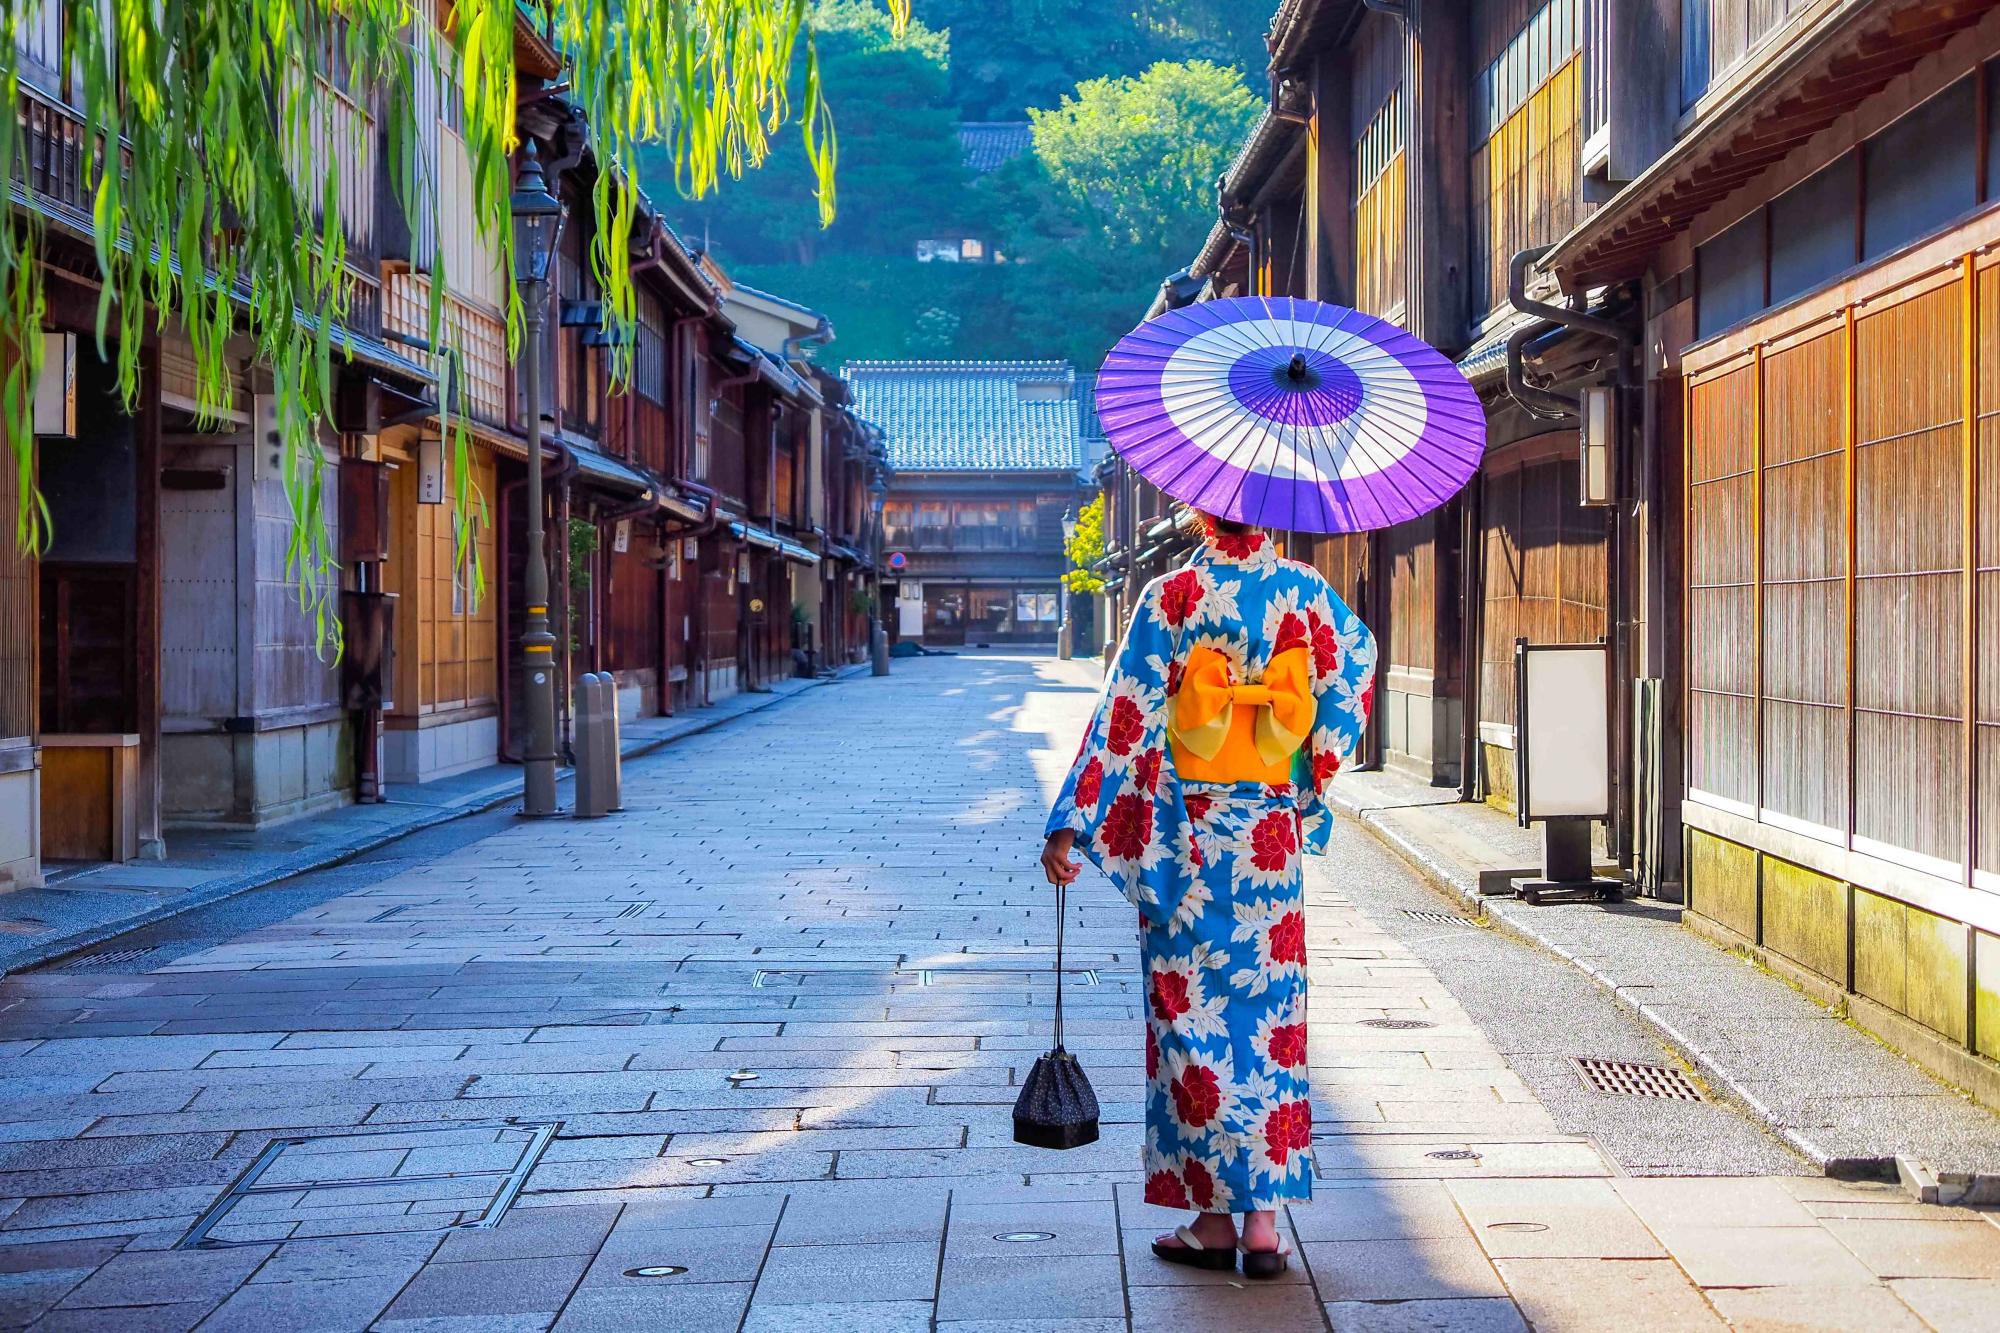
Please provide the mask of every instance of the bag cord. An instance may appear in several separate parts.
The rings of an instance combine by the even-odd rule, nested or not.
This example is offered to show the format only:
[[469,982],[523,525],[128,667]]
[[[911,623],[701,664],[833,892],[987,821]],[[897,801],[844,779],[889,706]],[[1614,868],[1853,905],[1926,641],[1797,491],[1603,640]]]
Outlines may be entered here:
[[1067,886],[1059,882],[1056,886],[1056,908],[1057,918],[1055,971],[1056,989],[1054,1015],[1054,1050],[1059,1053],[1064,1052],[1063,999],[1063,978],[1064,972],[1063,947]]

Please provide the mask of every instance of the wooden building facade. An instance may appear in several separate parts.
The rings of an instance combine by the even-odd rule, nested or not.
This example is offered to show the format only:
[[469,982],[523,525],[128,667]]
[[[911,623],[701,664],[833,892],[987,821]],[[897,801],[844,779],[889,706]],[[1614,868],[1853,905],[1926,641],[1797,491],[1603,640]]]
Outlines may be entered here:
[[1878,4],[1756,5],[1747,32],[1694,6],[1680,32],[1682,134],[1543,261],[1569,291],[1628,284],[1643,290],[1644,430],[1659,441],[1658,469],[1676,478],[1678,656],[1685,882],[1691,922],[1723,941],[1747,948],[1961,1086],[2000,1101],[2000,627],[2000,287],[1993,251],[2000,242],[2000,4],[1885,0]]
[[1088,498],[1087,474],[1098,453],[1088,385],[1067,361],[949,362],[850,362],[842,372],[858,414],[881,430],[892,479],[881,519],[887,591],[895,605],[883,608],[890,637],[938,645],[994,646],[1056,642],[1063,612],[1063,524]]
[[[630,384],[614,384],[587,242],[598,166],[584,122],[561,95],[562,58],[523,11],[514,32],[522,134],[534,141],[567,215],[548,315],[542,419],[547,512],[525,513],[527,389],[505,349],[510,277],[471,219],[470,169],[450,104],[420,104],[411,175],[437,209],[409,223],[387,187],[389,141],[375,88],[323,80],[331,127],[316,146],[341,168],[337,207],[354,297],[337,341],[334,427],[319,441],[338,582],[322,590],[341,619],[346,657],[326,657],[286,560],[291,520],[268,375],[251,365],[214,421],[196,413],[193,356],[172,330],[147,340],[138,399],[128,411],[94,352],[96,297],[85,126],[66,96],[57,5],[22,23],[20,112],[29,148],[21,197],[45,218],[52,373],[74,376],[76,412],[37,439],[37,481],[54,514],[54,542],[38,559],[0,541],[0,889],[40,883],[43,860],[118,860],[163,854],[168,826],[259,826],[519,756],[524,547],[530,521],[544,526],[558,639],[558,700],[581,671],[612,671],[627,717],[697,705],[742,685],[844,659],[794,655],[793,565],[808,562],[816,612],[823,578],[850,593],[872,575],[873,512],[843,500],[837,529],[823,524],[800,479],[813,474],[848,498],[880,480],[880,444],[819,388],[798,347],[769,356],[743,343],[722,299],[727,277],[689,251],[643,198],[629,258],[639,295]],[[429,340],[431,285],[443,274],[450,375]],[[408,39],[420,48],[442,41],[438,7],[423,3]],[[453,468],[448,430],[470,434],[466,472]],[[19,502],[10,468],[0,498],[10,528]],[[843,617],[838,652],[851,659],[862,642]],[[810,452],[822,437],[840,442],[833,461]],[[761,596],[745,595],[738,571],[763,579]]]
[[[1992,0],[1837,0],[1748,6],[1723,0],[1413,0],[1404,6],[1287,0],[1272,26],[1273,106],[1222,183],[1220,222],[1190,268],[1165,282],[1155,308],[1241,292],[1317,296],[1395,318],[1456,358],[1488,406],[1489,450],[1474,482],[1425,522],[1362,536],[1283,540],[1320,566],[1379,632],[1388,660],[1375,757],[1511,806],[1514,641],[1609,644],[1613,803],[1604,841],[1640,890],[1686,901],[1690,925],[1759,956],[1963,1086],[2000,1098],[2000,560],[2000,433],[2000,329],[2000,4]],[[1115,577],[1146,575],[1172,513],[1117,464],[1106,467]],[[1611,391],[1610,465],[1598,494],[1582,494],[1580,395]]]

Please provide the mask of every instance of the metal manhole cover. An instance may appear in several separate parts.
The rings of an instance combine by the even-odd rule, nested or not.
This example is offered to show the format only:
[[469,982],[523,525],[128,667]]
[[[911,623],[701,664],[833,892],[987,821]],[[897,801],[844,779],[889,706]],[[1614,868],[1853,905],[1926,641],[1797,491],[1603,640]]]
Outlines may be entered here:
[[691,1271],[686,1266],[674,1265],[653,1265],[624,1270],[624,1276],[632,1278],[661,1278],[681,1275]]
[[1503,1221],[1488,1224],[1486,1229],[1512,1233],[1541,1233],[1549,1230],[1548,1225],[1529,1221]]
[[390,1130],[274,1139],[173,1247],[177,1249],[213,1249],[297,1239],[493,1228],[506,1213],[563,1122],[496,1121],[403,1126]]
[[1431,1151],[1425,1154],[1426,1158],[1443,1161],[1477,1161],[1482,1157],[1479,1153],[1465,1149]]
[[1004,1242],[1013,1243],[1030,1243],[1051,1240],[1055,1238],[1055,1233],[1043,1231],[1017,1231],[996,1234],[994,1239]]
[[1414,1030],[1431,1028],[1436,1025],[1424,1020],[1410,1019],[1379,1018],[1360,1021],[1360,1026],[1384,1030]]
[[1700,1102],[1706,1100],[1700,1090],[1681,1069],[1642,1062],[1585,1057],[1576,1057],[1575,1062],[1586,1085],[1595,1091],[1605,1094]]
[[1407,918],[1428,923],[1458,926],[1470,926],[1474,923],[1468,918],[1452,913],[1441,911],[1410,909],[1403,909],[1403,913]]

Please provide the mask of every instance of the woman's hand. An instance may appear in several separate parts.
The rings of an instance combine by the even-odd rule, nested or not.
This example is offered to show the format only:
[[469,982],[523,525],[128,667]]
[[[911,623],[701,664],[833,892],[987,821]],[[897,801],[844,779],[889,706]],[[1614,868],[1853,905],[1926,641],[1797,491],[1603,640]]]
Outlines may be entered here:
[[1050,885],[1069,885],[1080,872],[1080,863],[1072,860],[1071,855],[1075,835],[1072,830],[1065,828],[1050,834],[1041,853],[1040,862]]

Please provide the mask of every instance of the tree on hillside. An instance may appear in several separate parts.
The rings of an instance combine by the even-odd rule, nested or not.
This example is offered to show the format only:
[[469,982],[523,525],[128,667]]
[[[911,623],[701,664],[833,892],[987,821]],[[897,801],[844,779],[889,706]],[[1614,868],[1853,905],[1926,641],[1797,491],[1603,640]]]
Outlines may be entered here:
[[[97,155],[116,169],[89,168],[90,224],[103,291],[98,320],[129,402],[138,392],[140,352],[148,336],[177,325],[193,348],[202,413],[217,416],[230,401],[244,338],[273,378],[282,434],[292,445],[284,470],[295,526],[289,561],[324,637],[337,633],[329,613],[335,559],[323,514],[321,430],[331,428],[332,330],[345,316],[350,292],[338,208],[344,153],[313,148],[342,142],[336,98],[319,93],[321,79],[370,89],[390,141],[395,194],[413,224],[432,202],[413,186],[409,164],[421,81],[462,101],[457,118],[473,169],[473,226],[511,252],[507,205],[515,140],[517,14],[547,32],[569,58],[570,92],[590,122],[607,183],[595,191],[592,266],[604,281],[609,323],[629,328],[635,299],[628,264],[635,198],[609,182],[628,177],[642,141],[668,144],[675,181],[695,196],[765,160],[778,127],[796,120],[821,219],[832,218],[834,143],[803,4],[792,0],[454,0],[443,39],[414,0],[117,0],[0,2],[0,96],[17,106],[25,38],[59,33],[49,68],[75,72],[74,98],[90,125],[126,151]],[[15,539],[31,550],[47,541],[47,511],[35,496],[32,397],[40,371],[46,271],[40,261],[46,221],[19,209],[0,231],[0,421],[21,487]],[[0,172],[23,177],[25,116],[0,116]],[[452,336],[442,317],[443,282],[432,282],[432,342],[448,351]],[[909,0],[888,0],[900,20]],[[463,477],[464,437],[454,447]]]
[[988,179],[991,212],[1019,263],[1012,276],[1022,335],[1089,367],[1136,321],[1164,276],[1188,261],[1214,221],[1214,185],[1256,120],[1259,104],[1236,71],[1198,61],[1158,64],[1137,77],[1089,80],[1053,109],[1034,111],[1034,152]]
[[[802,167],[803,148],[783,143],[774,151],[771,169],[726,185],[712,199],[680,212],[691,236],[709,235],[725,262],[812,264],[825,253],[911,254],[917,239],[948,228],[961,203],[967,182],[950,99],[948,37],[913,18],[900,33],[890,14],[871,0],[819,0],[810,13],[819,53],[819,74],[826,96],[837,105],[842,215],[824,232],[812,225],[812,178]],[[664,148],[647,180],[665,180]]]
[[1214,214],[1214,184],[1257,117],[1258,105],[1238,73],[1203,61],[1158,64],[1136,78],[1100,78],[1083,83],[1055,109],[1032,111],[1035,156],[1055,190],[1068,201],[1088,230],[1114,245],[1178,254],[1207,230]]
[[921,8],[926,23],[950,31],[953,40],[952,95],[964,120],[1019,120],[1029,107],[1051,106],[1085,79],[1136,74],[1161,60],[1207,59],[1255,74],[1265,63],[1264,37],[1274,0],[1126,0],[1123,4],[1078,3],[1074,0],[923,0]]

